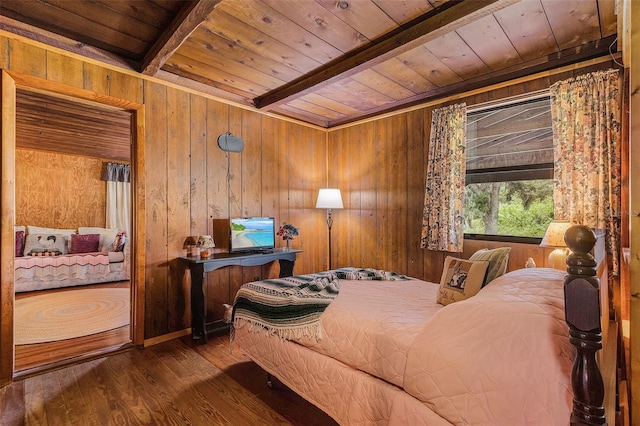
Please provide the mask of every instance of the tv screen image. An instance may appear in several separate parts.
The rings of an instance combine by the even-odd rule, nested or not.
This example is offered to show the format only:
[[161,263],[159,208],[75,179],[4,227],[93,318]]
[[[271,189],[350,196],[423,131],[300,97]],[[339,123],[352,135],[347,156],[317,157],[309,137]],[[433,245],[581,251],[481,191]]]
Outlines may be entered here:
[[273,249],[275,246],[275,221],[273,217],[253,217],[251,218],[232,218],[230,222],[231,230],[231,242],[230,249],[232,252],[243,251],[253,251]]

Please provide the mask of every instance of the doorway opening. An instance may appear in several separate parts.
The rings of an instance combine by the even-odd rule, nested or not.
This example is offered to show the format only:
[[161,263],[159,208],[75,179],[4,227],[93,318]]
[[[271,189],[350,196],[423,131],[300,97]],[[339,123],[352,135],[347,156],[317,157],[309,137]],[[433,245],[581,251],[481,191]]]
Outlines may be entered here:
[[[131,343],[129,319],[124,326],[120,317],[125,313],[130,318],[130,250],[125,250],[126,240],[117,252],[113,244],[129,235],[130,199],[129,182],[121,182],[128,187],[125,194],[117,197],[108,193],[117,182],[106,182],[102,173],[105,168],[114,164],[127,168],[126,178],[130,176],[131,140],[131,112],[84,104],[43,93],[17,89],[16,98],[16,223],[24,233],[16,252],[15,277],[14,332],[15,354],[14,372],[19,375],[90,354],[122,348]],[[107,213],[111,202],[120,198],[125,211],[113,217],[125,216],[127,220],[116,224]],[[77,232],[60,244],[48,245],[59,231],[61,236],[68,228]],[[59,255],[44,257],[38,255],[46,254],[59,249]]]
[[[139,104],[10,72],[3,72],[3,81],[15,78],[15,85],[12,91],[3,86],[3,107],[12,107],[15,133],[3,133],[2,143],[4,152],[14,152],[14,177],[3,180],[3,190],[12,184],[11,192],[15,193],[15,199],[10,207],[13,225],[34,225],[42,227],[67,227],[77,230],[81,227],[107,229],[105,190],[95,191],[95,185],[105,187],[105,182],[97,183],[100,173],[94,166],[111,161],[126,164],[131,168],[131,192],[129,204],[130,226],[127,236],[128,279],[104,279],[100,282],[34,291],[22,291],[16,287],[17,257],[15,258],[10,290],[5,287],[2,296],[12,302],[11,310],[13,314],[19,301],[40,295],[50,298],[55,294],[89,289],[111,293],[126,294],[126,322],[108,330],[95,332],[88,329],[85,334],[67,339],[22,344],[13,336],[3,333],[0,347],[13,348],[15,360],[11,368],[13,378],[25,377],[68,364],[105,355],[143,342],[143,288],[144,278],[138,267],[142,253],[138,241],[144,240],[144,229],[138,226],[139,217],[144,217],[143,201],[136,196],[137,189],[143,193],[143,179],[136,179],[136,171],[143,169],[144,160],[143,139],[144,107]],[[50,170],[48,175],[27,160],[53,158],[59,164],[80,164],[77,169],[61,167],[58,174]],[[86,191],[80,191],[68,183],[69,188],[55,189],[52,182],[57,177],[61,181],[75,182],[79,180],[86,186]],[[1,315],[2,329],[8,329],[17,324],[13,315]],[[21,187],[21,179],[25,177],[23,172],[35,174],[29,177],[28,189]],[[14,234],[15,230],[3,223],[2,237]],[[94,177],[81,176],[78,171],[88,168],[94,172]],[[58,198],[63,208],[55,208],[47,198]],[[100,236],[100,252],[111,246]],[[25,215],[23,211],[25,204],[34,210]],[[108,303],[97,299],[93,305]],[[8,373],[7,365],[2,365],[2,371]],[[54,216],[48,222],[46,214]],[[67,200],[61,201],[65,191]],[[3,209],[8,206],[4,199]],[[85,240],[77,237],[76,242]]]

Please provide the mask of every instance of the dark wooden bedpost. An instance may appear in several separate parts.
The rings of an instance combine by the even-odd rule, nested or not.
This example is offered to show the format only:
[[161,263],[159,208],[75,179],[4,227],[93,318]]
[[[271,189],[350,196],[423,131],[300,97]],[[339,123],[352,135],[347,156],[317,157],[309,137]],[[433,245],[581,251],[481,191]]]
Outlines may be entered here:
[[570,420],[571,425],[605,425],[604,394],[604,383],[595,356],[597,351],[602,348],[602,336],[600,310],[599,278],[597,276],[597,262],[590,253],[596,242],[596,235],[589,227],[574,224],[565,234],[565,241],[572,253],[566,258],[568,274],[564,282],[565,304],[565,317],[570,330],[570,342],[576,347],[577,352],[572,371],[573,408]]

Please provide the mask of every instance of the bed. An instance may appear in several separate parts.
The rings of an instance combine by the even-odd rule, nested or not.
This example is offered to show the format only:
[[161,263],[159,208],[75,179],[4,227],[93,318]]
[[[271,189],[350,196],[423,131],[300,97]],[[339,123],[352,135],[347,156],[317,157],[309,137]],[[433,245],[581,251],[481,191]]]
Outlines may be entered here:
[[[291,288],[274,279],[245,284],[235,298],[231,347],[238,347],[267,372],[334,418],[339,424],[418,424],[439,425],[462,424],[567,424],[569,419],[604,424],[603,383],[595,357],[602,340],[601,320],[596,261],[589,253],[595,242],[581,234],[571,242],[570,273],[546,268],[521,269],[500,276],[467,299],[444,305],[437,303],[443,285],[381,271],[347,268],[285,279]],[[275,293],[288,293],[289,297],[272,304]]]

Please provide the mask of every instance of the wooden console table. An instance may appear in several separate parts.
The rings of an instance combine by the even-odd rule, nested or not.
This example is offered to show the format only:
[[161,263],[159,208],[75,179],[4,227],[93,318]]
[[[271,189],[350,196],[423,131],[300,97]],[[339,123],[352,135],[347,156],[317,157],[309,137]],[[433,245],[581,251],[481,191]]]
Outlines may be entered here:
[[191,303],[192,325],[192,338],[202,337],[203,342],[207,342],[207,333],[218,330],[225,326],[221,321],[206,324],[206,300],[204,296],[204,288],[203,284],[206,273],[227,266],[260,266],[278,260],[280,265],[280,277],[292,276],[297,253],[303,252],[299,250],[291,250],[276,249],[272,252],[255,254],[243,253],[215,253],[212,257],[205,259],[198,257],[179,257],[180,261],[184,262],[190,271],[191,281]]

